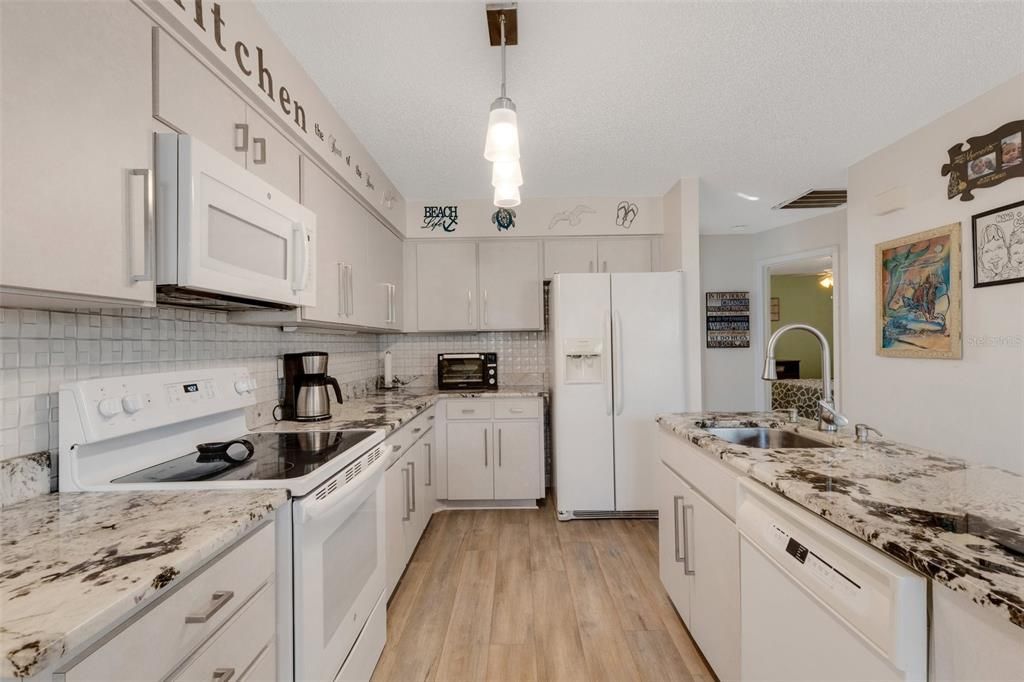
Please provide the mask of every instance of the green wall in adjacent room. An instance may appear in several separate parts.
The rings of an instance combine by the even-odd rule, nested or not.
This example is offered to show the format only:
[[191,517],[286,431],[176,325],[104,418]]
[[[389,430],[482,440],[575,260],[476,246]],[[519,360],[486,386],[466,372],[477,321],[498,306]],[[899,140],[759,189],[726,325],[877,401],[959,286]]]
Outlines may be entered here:
[[[771,297],[780,299],[780,320],[771,322],[771,328],[773,332],[783,325],[793,323],[806,323],[822,331],[828,340],[830,349],[834,349],[833,332],[832,289],[820,286],[819,281],[823,275],[776,275],[771,277]],[[791,332],[780,339],[776,347],[775,357],[779,360],[800,360],[800,378],[821,378],[819,342],[811,335],[803,332]]]

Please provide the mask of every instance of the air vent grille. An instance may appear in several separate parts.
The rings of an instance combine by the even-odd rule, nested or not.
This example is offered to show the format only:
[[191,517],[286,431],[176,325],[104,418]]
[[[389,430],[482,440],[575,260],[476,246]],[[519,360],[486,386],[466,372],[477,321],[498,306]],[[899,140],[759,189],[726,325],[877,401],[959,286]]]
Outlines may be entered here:
[[847,189],[822,189],[820,190],[810,190],[793,199],[785,201],[773,207],[773,209],[799,209],[832,208],[847,204]]
[[600,519],[598,518],[620,519],[635,518],[654,519],[658,518],[658,513],[656,510],[648,511],[632,511],[628,512],[609,510],[573,510],[572,514],[574,518],[578,518],[582,519],[587,518]]
[[338,488],[351,482],[362,474],[364,470],[377,461],[382,457],[382,448],[378,446],[368,453],[361,456],[351,463],[340,473],[318,489],[314,496],[316,500],[321,500],[338,490]]

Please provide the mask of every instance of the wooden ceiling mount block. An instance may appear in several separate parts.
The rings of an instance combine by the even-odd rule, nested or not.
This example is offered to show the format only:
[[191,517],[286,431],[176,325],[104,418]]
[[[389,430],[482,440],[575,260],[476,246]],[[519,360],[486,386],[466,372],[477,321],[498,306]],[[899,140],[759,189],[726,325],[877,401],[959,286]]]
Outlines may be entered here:
[[505,16],[505,45],[510,46],[518,45],[517,26],[517,3],[498,3],[486,5],[486,12],[490,46],[501,46],[501,40],[500,17]]

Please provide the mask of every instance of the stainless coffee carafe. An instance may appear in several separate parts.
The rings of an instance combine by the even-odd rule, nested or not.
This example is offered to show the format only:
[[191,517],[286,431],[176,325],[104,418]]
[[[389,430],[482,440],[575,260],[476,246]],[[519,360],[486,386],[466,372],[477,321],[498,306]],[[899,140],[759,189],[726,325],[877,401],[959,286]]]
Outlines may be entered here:
[[337,400],[339,404],[343,402],[339,383],[335,378],[327,375],[328,354],[324,352],[304,352],[284,355],[284,369],[285,391],[283,410],[283,418],[301,421],[317,421],[330,419],[330,398],[328,392],[328,385],[332,386]]

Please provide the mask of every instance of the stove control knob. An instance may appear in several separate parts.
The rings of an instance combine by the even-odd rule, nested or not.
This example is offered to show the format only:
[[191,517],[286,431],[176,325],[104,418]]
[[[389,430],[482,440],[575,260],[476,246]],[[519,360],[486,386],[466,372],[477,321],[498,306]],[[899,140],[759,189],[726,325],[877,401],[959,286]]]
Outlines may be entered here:
[[124,411],[128,414],[133,414],[138,412],[144,408],[144,403],[142,398],[137,394],[129,394],[122,398],[121,402]]
[[105,398],[100,401],[98,405],[99,413],[106,418],[111,418],[122,413],[122,403],[120,399],[114,398]]

